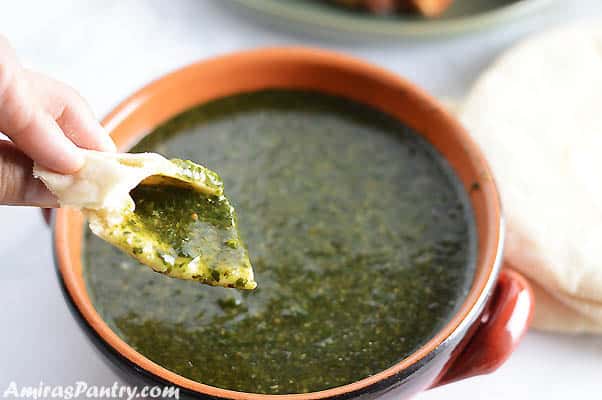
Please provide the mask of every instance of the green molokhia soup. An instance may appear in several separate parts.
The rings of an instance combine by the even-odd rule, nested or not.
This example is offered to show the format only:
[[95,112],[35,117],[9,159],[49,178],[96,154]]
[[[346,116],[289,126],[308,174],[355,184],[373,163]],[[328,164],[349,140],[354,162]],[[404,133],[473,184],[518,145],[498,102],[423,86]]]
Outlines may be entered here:
[[388,368],[429,340],[452,316],[466,296],[473,279],[475,242],[471,209],[456,177],[441,156],[423,139],[397,120],[367,106],[317,93],[282,90],[243,94],[214,101],[186,112],[163,125],[137,145],[134,151],[156,151],[166,156],[195,160],[220,173],[238,215],[239,228],[248,248],[258,287],[252,291],[203,286],[196,282],[178,281],[153,272],[91,234],[85,236],[85,277],[94,305],[111,328],[137,351],[171,371],[204,384],[246,392],[278,394],[316,391],[350,383]]

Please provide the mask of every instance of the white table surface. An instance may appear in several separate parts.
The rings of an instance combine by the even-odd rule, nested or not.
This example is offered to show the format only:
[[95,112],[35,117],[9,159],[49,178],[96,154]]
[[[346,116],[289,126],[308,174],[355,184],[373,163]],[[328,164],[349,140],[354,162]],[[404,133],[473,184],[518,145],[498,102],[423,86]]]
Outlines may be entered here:
[[[0,5],[0,32],[11,40],[24,64],[71,84],[89,101],[99,116],[103,115],[128,94],[147,82],[173,69],[202,58],[244,48],[290,44],[304,44],[331,48],[353,54],[397,72],[439,96],[454,97],[462,95],[479,72],[502,50],[527,33],[570,20],[602,15],[602,0],[561,0],[544,13],[494,31],[445,40],[382,44],[359,44],[335,42],[286,32],[266,26],[225,6],[218,0],[171,0],[45,1],[1,0]],[[36,209],[0,207],[0,269],[0,396],[13,380],[19,385],[70,384],[80,380],[93,384],[112,384],[117,378],[103,363],[71,316],[60,292],[52,262],[49,233]],[[571,337],[530,332],[509,361],[494,374],[470,379],[421,394],[420,399],[568,399],[602,399],[602,337]]]

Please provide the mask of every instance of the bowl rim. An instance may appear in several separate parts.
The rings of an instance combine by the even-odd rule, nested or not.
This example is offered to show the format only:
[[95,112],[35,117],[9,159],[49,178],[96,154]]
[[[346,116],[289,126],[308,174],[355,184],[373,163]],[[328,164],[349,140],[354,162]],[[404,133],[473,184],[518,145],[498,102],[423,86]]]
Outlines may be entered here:
[[[450,343],[468,330],[478,318],[492,292],[501,268],[502,252],[504,240],[504,223],[501,213],[500,198],[488,166],[478,147],[461,125],[432,98],[420,89],[392,73],[354,58],[334,52],[308,48],[285,47],[281,48],[267,48],[237,52],[197,62],[171,72],[146,85],[117,105],[102,121],[109,133],[129,116],[134,114],[162,86],[184,76],[194,75],[197,70],[206,68],[260,60],[278,63],[318,63],[349,71],[365,76],[375,77],[408,93],[437,113],[451,131],[461,139],[464,151],[470,154],[471,160],[480,166],[479,170],[488,184],[479,188],[479,193],[484,198],[487,226],[490,231],[481,262],[477,264],[477,273],[470,290],[463,303],[447,324],[419,349],[390,367],[366,378],[341,386],[314,392],[299,394],[264,394],[240,392],[211,386],[191,380],[168,370],[137,352],[116,334],[100,316],[92,304],[82,277],[75,271],[82,268],[82,259],[74,259],[73,254],[80,254],[83,239],[71,244],[67,233],[76,226],[83,227],[83,217],[79,211],[65,208],[56,210],[53,227],[53,247],[55,264],[66,293],[84,321],[104,343],[121,356],[148,374],[190,391],[220,398],[257,400],[276,399],[303,400],[327,398],[366,390],[373,385],[396,375],[421,361],[438,349],[444,349]],[[115,136],[121,148],[128,146],[149,132],[135,132],[124,138]],[[179,114],[174,112],[169,118]],[[478,273],[481,263],[482,273]],[[217,95],[213,98],[224,97]]]

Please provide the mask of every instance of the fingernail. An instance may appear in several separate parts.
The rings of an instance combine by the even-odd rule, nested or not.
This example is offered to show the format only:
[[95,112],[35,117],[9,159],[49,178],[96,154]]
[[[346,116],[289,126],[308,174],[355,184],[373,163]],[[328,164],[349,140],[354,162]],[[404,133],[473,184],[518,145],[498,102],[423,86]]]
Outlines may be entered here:
[[75,163],[78,167],[73,169],[73,172],[77,171],[84,165],[85,161],[85,157],[83,153],[82,149],[78,148],[79,147],[74,147],[73,155],[74,165]]
[[104,128],[105,127],[102,127],[101,138],[101,146],[102,144],[103,151],[112,152],[116,152],[117,150],[116,146],[109,134],[108,134]]
[[111,137],[107,135],[105,136],[103,136],[103,147],[105,151],[110,152],[116,152],[117,150],[116,146]]

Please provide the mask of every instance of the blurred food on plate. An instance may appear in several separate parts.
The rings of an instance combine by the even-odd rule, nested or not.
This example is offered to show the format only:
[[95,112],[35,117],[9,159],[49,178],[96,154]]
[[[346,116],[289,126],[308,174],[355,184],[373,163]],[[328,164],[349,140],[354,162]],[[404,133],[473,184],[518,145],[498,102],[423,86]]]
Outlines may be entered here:
[[359,9],[363,9],[369,12],[377,14],[388,14],[398,12],[415,12],[428,17],[436,17],[445,11],[451,4],[453,0],[330,0],[340,5],[351,8]]

